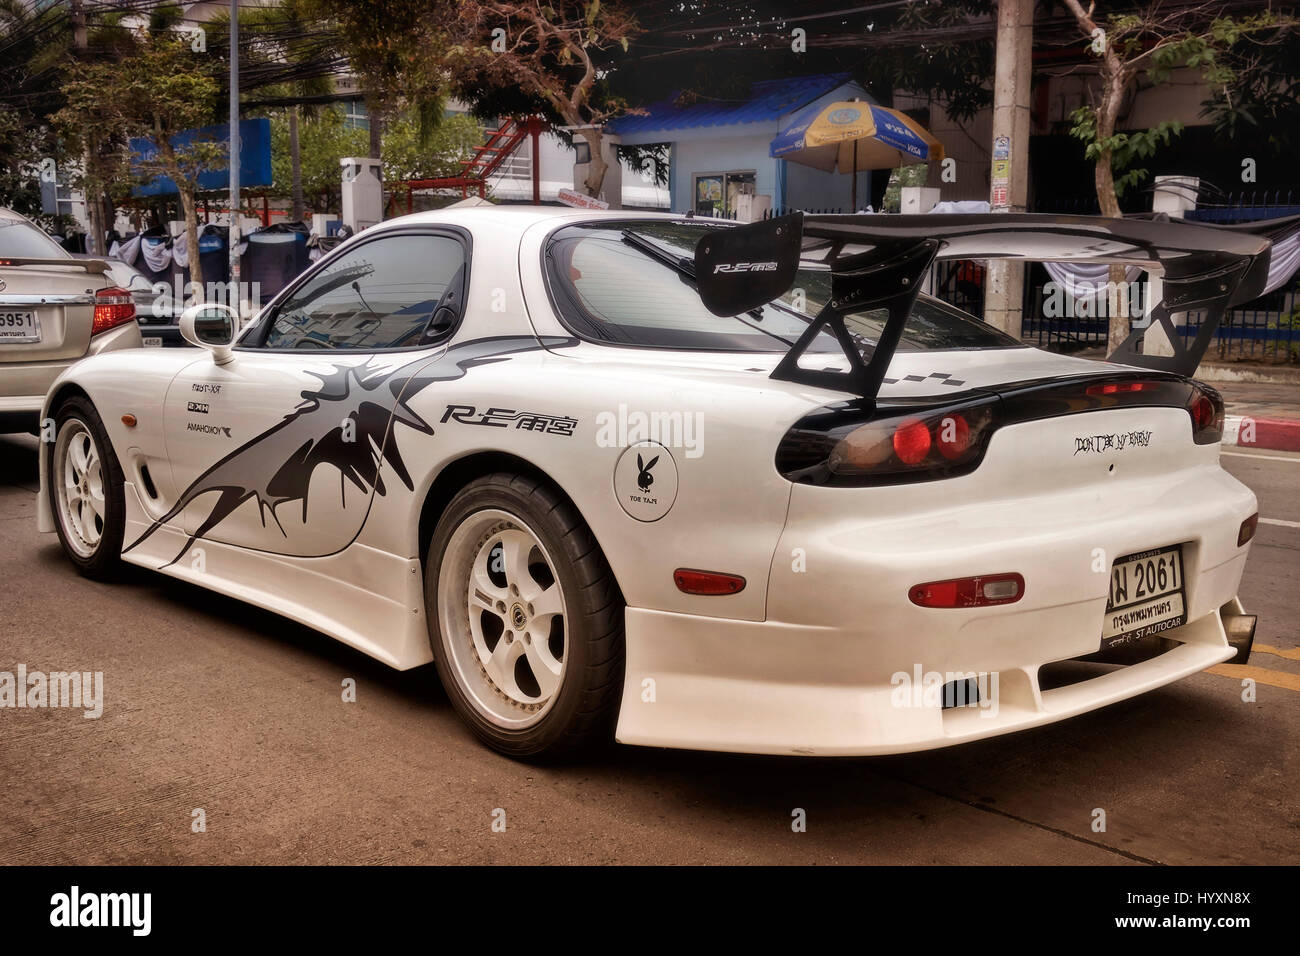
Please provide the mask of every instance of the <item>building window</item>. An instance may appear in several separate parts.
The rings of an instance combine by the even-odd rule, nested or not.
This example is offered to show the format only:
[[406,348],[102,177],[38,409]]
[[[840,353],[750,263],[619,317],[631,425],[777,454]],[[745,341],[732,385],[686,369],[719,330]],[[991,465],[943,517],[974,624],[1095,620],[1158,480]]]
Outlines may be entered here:
[[344,105],[344,128],[369,130],[369,119],[367,107],[362,99],[347,101]]
[[735,212],[739,195],[755,195],[755,172],[751,170],[720,173],[696,174],[694,178],[694,210],[697,215],[730,216]]

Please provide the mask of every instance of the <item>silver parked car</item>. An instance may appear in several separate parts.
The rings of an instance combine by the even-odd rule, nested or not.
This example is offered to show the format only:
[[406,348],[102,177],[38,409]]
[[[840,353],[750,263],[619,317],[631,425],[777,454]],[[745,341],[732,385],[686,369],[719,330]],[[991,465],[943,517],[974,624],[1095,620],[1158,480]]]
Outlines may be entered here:
[[49,386],[62,371],[85,356],[111,350],[142,347],[142,338],[131,293],[115,284],[108,265],[101,260],[74,258],[30,220],[8,209],[0,208],[0,432],[34,430]]

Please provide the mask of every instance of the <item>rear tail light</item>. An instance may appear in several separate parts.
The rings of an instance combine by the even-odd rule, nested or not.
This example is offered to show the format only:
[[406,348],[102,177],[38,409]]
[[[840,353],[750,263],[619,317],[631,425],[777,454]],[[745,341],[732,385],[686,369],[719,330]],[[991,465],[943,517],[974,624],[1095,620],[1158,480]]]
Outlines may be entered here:
[[928,408],[879,406],[873,413],[851,403],[823,410],[799,422],[786,435],[777,452],[777,468],[790,480],[812,483],[862,486],[931,480],[964,474],[977,467],[995,423],[997,398],[981,398],[977,400]]
[[931,608],[966,608],[1007,604],[1020,600],[1024,592],[1024,578],[1018,573],[1000,573],[926,583],[913,586],[909,591],[909,599],[919,606]]
[[134,300],[130,292],[121,288],[112,287],[96,291],[92,329],[92,334],[98,334],[136,320],[136,314]]
[[1240,547],[1251,541],[1256,533],[1259,517],[1257,512],[1243,521],[1239,529],[1237,545]]
[[1192,423],[1193,437],[1195,444],[1212,444],[1221,442],[1224,422],[1224,404],[1218,392],[1212,388],[1198,382],[1193,384],[1187,407]]
[[915,419],[910,419],[899,424],[892,434],[891,441],[894,452],[898,459],[908,466],[919,465],[929,453],[932,445],[930,431],[925,422]]

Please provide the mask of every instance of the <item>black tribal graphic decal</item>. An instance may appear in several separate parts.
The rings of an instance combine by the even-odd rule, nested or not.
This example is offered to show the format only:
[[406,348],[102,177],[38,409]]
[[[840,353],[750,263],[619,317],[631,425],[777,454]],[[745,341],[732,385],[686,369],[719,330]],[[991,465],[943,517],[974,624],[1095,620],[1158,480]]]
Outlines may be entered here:
[[[363,493],[387,494],[381,470],[384,462],[410,492],[414,487],[395,436],[398,422],[424,435],[432,435],[435,429],[408,406],[408,402],[431,382],[461,379],[471,367],[502,361],[517,353],[577,344],[575,339],[549,338],[543,343],[532,337],[504,337],[475,340],[453,347],[432,362],[426,356],[394,369],[374,369],[368,361],[360,366],[337,365],[335,373],[309,373],[322,379],[320,388],[302,391],[303,401],[279,423],[240,446],[204,472],[179,497],[174,506],[123,551],[135,549],[202,495],[218,495],[206,517],[167,566],[179,560],[192,546],[249,500],[256,500],[263,527],[268,513],[284,535],[276,510],[286,503],[301,501],[304,523],[307,517],[308,491],[313,473],[322,465],[339,469],[341,495],[349,482]],[[345,434],[349,420],[354,434]]]

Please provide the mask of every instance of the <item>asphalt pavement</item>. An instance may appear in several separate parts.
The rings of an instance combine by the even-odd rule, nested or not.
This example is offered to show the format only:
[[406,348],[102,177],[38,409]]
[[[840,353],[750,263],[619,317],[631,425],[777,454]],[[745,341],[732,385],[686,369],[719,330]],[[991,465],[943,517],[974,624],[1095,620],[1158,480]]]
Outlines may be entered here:
[[[513,762],[480,747],[456,719],[431,665],[400,674],[298,624],[165,577],[133,568],[113,586],[84,580],[63,559],[56,537],[35,531],[36,440],[0,435],[0,550],[6,569],[0,591],[0,669],[103,671],[104,713],[96,720],[70,709],[0,709],[0,863],[1101,863],[1293,863],[1300,854],[1300,778],[1294,742],[1300,734],[1300,455],[1225,448],[1224,466],[1259,493],[1263,518],[1241,590],[1246,608],[1260,616],[1255,655],[1245,668],[1224,665],[1127,702],[1043,728],[924,754],[868,759],[770,758],[618,747],[584,764],[541,767]],[[344,702],[341,687],[347,677],[356,681],[356,702]],[[807,816],[804,833],[791,828],[798,810]]]

